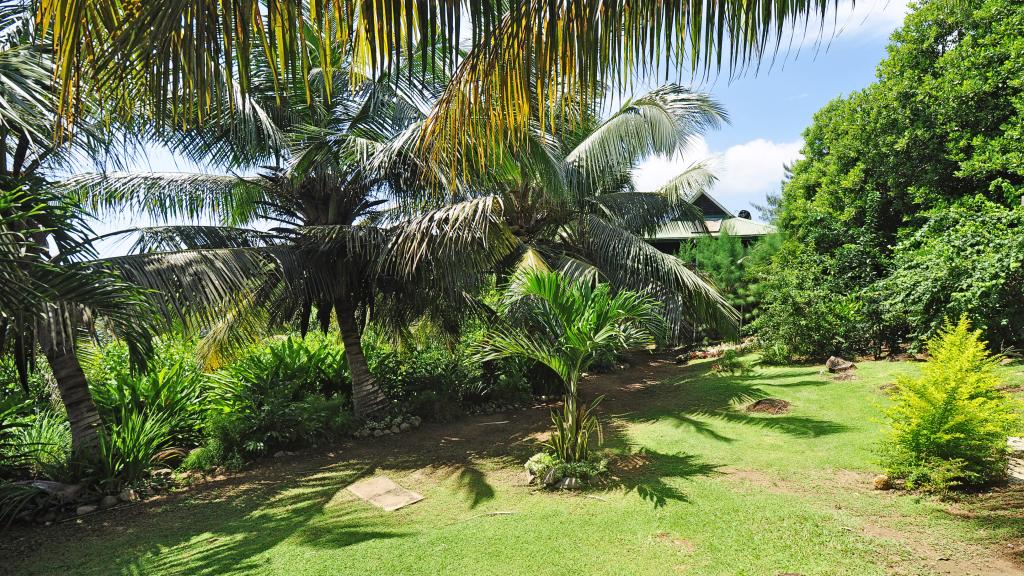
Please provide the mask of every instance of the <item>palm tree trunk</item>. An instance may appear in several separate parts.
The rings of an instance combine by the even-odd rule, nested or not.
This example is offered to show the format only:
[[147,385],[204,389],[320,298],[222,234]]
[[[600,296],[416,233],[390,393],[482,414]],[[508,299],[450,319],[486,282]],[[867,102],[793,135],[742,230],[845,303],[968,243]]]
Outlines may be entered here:
[[340,300],[335,303],[335,308],[349,370],[352,382],[352,393],[355,416],[363,418],[383,408],[385,399],[377,383],[370,373],[361,346],[361,332],[356,321],[354,307]]
[[56,382],[61,399],[66,409],[72,437],[72,452],[77,455],[88,455],[96,449],[99,440],[98,436],[101,423],[101,418],[91,395],[84,372],[72,347],[66,344],[62,335],[51,332],[50,328],[44,325],[38,331],[38,338]]

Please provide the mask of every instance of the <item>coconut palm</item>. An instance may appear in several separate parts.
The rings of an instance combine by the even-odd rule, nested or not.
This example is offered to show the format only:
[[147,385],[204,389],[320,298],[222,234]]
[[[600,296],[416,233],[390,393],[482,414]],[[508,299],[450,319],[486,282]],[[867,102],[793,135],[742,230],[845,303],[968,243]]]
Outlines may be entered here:
[[536,129],[527,144],[488,165],[487,172],[477,177],[487,182],[482,188],[502,197],[502,220],[516,239],[515,251],[503,261],[508,271],[521,264],[556,269],[568,275],[608,283],[618,289],[645,290],[661,300],[673,339],[680,339],[698,325],[725,335],[735,332],[738,316],[712,285],[674,258],[653,248],[644,239],[669,220],[687,220],[703,228],[703,217],[689,201],[715,181],[705,162],[696,162],[656,191],[636,191],[631,176],[638,163],[653,154],[671,155],[685,152],[692,139],[726,120],[726,113],[711,97],[671,83],[627,102],[603,120],[595,103],[588,103],[582,122],[560,124],[553,134]]
[[[652,0],[519,0],[507,3],[488,0],[383,0],[370,3],[360,0],[203,0],[192,2],[93,0],[39,0],[39,21],[50,28],[58,64],[62,111],[71,118],[84,95],[83,82],[104,87],[110,102],[124,114],[137,113],[140,102],[148,105],[158,119],[199,122],[220,105],[223,89],[249,92],[262,72],[259,61],[264,53],[273,65],[273,78],[280,91],[287,92],[290,79],[308,84],[317,56],[328,66],[324,79],[332,80],[331,61],[309,44],[331,50],[337,41],[348,54],[342,60],[363,63],[375,72],[402,70],[408,60],[460,62],[455,84],[440,103],[442,111],[426,136],[450,138],[484,150],[494,137],[526,138],[531,115],[523,112],[568,94],[585,101],[603,84],[626,88],[636,74],[651,75],[673,69],[682,73],[706,73],[727,64],[733,73],[774,53],[801,27],[823,25],[826,12],[840,0],[732,0],[669,2]],[[457,48],[467,22],[472,33],[470,54],[463,59]],[[474,122],[483,109],[493,111],[485,123]],[[421,42],[438,37],[445,42]]]
[[564,403],[561,413],[553,412],[555,432],[551,440],[551,448],[566,462],[584,461],[588,457],[590,436],[600,429],[593,411],[600,397],[589,406],[580,404],[579,383],[581,376],[599,354],[652,345],[662,336],[665,327],[660,313],[661,303],[645,294],[614,289],[610,286],[573,278],[554,272],[533,269],[517,273],[509,285],[499,310],[500,318],[480,343],[480,359],[491,360],[512,356],[527,358],[546,365],[561,378],[564,388]]
[[150,347],[149,311],[139,291],[102,265],[87,261],[96,256],[88,240],[92,236],[79,206],[69,199],[45,192],[47,180],[79,154],[101,158],[109,141],[86,124],[77,128],[74,138],[56,143],[53,132],[56,105],[51,80],[53,71],[52,60],[34,45],[35,34],[31,9],[25,2],[7,0],[0,2],[0,220],[0,354],[13,356],[23,386],[27,386],[27,374],[33,367],[37,349],[42,351],[51,369],[71,424],[73,449],[82,454],[97,446],[99,418],[75,351],[76,340],[86,333],[96,319],[103,319],[108,327],[127,341],[135,366],[142,365]]
[[[323,78],[328,67],[317,65],[311,74],[319,77],[315,106],[306,105],[303,82],[295,82],[289,97],[279,98],[271,65],[264,60],[265,69],[247,96],[235,93],[236,103],[198,127],[163,136],[171,145],[197,162],[229,165],[240,171],[258,171],[257,175],[99,173],[78,175],[60,185],[101,211],[127,210],[159,220],[206,215],[218,219],[218,225],[172,225],[130,230],[138,236],[133,255],[109,260],[130,280],[152,289],[163,311],[209,332],[203,345],[209,359],[269,328],[297,325],[304,334],[314,319],[324,331],[336,318],[352,379],[352,396],[356,414],[363,417],[382,407],[383,396],[369,372],[360,344],[361,328],[371,317],[398,327],[423,314],[450,320],[451,304],[464,301],[463,293],[483,281],[479,272],[494,267],[489,255],[473,245],[486,242],[497,251],[510,241],[497,226],[487,232],[495,198],[475,198],[427,211],[410,208],[420,204],[431,167],[402,151],[409,128],[429,110],[422,104],[439,94],[439,85],[408,77],[363,79],[356,89],[329,91]],[[340,77],[358,73],[336,62],[333,74]],[[268,221],[273,227],[263,230],[252,227]],[[431,265],[443,258],[445,267]]]

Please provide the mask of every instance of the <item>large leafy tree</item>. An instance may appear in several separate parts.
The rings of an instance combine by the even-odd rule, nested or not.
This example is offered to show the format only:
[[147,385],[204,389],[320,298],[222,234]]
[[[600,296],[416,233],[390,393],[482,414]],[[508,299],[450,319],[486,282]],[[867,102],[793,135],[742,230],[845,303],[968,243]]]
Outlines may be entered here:
[[[968,198],[979,196],[1006,207],[1019,205],[1024,194],[1024,163],[1019,149],[1024,145],[1024,49],[1024,7],[1019,2],[935,0],[918,4],[891,38],[887,58],[878,66],[877,81],[866,88],[830,103],[816,114],[813,124],[804,132],[804,158],[795,163],[778,207],[778,225],[793,241],[806,245],[816,267],[828,273],[813,283],[841,296],[836,302],[853,294],[860,302],[869,340],[895,348],[908,336],[923,344],[942,321],[932,313],[908,313],[907,302],[889,298],[885,291],[911,282],[915,291],[927,290],[930,301],[944,305],[959,300],[959,290],[943,266],[918,267],[928,259],[943,260],[943,251],[919,255],[912,278],[901,272],[897,282],[886,282],[896,269],[909,265],[906,251],[894,258],[894,248],[914,246],[911,236],[924,225],[934,234],[940,225],[926,223],[931,219],[942,223],[957,220],[966,224],[942,231],[943,241],[965,246],[977,245],[979,238],[956,206]],[[998,316],[976,317],[979,326],[1003,326],[987,336],[999,342],[1017,330],[1009,306]],[[1016,256],[1007,243],[990,244],[992,261],[1012,262]],[[999,285],[1002,272],[973,268],[977,281]],[[939,243],[930,241],[920,245],[936,250]],[[963,254],[961,263],[973,260],[974,254]],[[1005,343],[1016,344],[1016,334]]]
[[[672,2],[649,0],[570,0],[564,1],[422,0],[202,0],[194,2],[124,2],[120,0],[40,0],[39,21],[51,28],[61,88],[61,109],[72,117],[83,94],[82,81],[105,86],[123,112],[137,112],[140,102],[157,111],[158,118],[198,122],[223,102],[216,95],[236,88],[247,94],[261,73],[261,55],[272,64],[271,74],[279,90],[296,80],[307,85],[317,57],[329,67],[332,60],[316,50],[341,46],[351,61],[378,71],[396,71],[417,55],[423,63],[439,59],[459,63],[454,82],[438,105],[442,113],[434,116],[423,142],[447,140],[484,150],[493,137],[526,140],[532,119],[526,111],[567,95],[586,102],[603,83],[625,87],[636,73],[649,74],[669,69],[699,73],[727,65],[735,72],[775,52],[794,29],[823,23],[825,14],[839,0],[727,0]],[[473,48],[465,59],[456,50],[467,22]],[[326,68],[327,89],[334,87],[332,70]],[[484,122],[477,121],[482,110],[491,111]],[[438,37],[445,43],[421,42]]]

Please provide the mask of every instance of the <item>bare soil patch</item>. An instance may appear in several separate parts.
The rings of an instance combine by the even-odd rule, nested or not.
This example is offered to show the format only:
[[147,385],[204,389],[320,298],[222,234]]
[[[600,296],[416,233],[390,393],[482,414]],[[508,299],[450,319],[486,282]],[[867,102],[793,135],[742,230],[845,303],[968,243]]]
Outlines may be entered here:
[[775,398],[765,398],[756,401],[746,407],[746,411],[753,413],[763,413],[776,415],[788,413],[791,405],[787,401]]

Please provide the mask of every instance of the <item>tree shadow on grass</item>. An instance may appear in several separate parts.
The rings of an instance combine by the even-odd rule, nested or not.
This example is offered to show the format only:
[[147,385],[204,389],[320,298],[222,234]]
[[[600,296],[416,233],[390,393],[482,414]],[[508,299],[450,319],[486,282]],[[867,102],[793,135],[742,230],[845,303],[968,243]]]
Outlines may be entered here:
[[275,481],[241,487],[238,491],[221,493],[220,497],[206,500],[201,493],[191,502],[183,502],[160,514],[161,526],[173,526],[143,550],[137,550],[133,561],[126,565],[122,564],[120,572],[136,574],[187,574],[194,576],[249,573],[269,561],[261,555],[287,539],[294,539],[299,543],[317,547],[340,548],[371,540],[399,538],[410,533],[383,528],[376,510],[369,507],[326,507],[330,501],[360,475],[359,463],[351,463],[343,467],[330,466],[294,482]]
[[[686,377],[663,380],[644,389],[644,395],[657,401],[640,401],[635,410],[615,416],[631,422],[645,422],[668,421],[679,427],[688,427],[698,434],[721,442],[732,442],[736,440],[719,432],[707,421],[719,421],[756,427],[778,432],[798,438],[813,438],[847,431],[849,427],[840,423],[805,416],[783,415],[758,415],[741,412],[746,406],[758,400],[771,396],[758,385],[763,377],[759,376],[730,376],[712,377],[702,374],[697,377]],[[816,381],[790,383],[786,386],[819,385]]]

